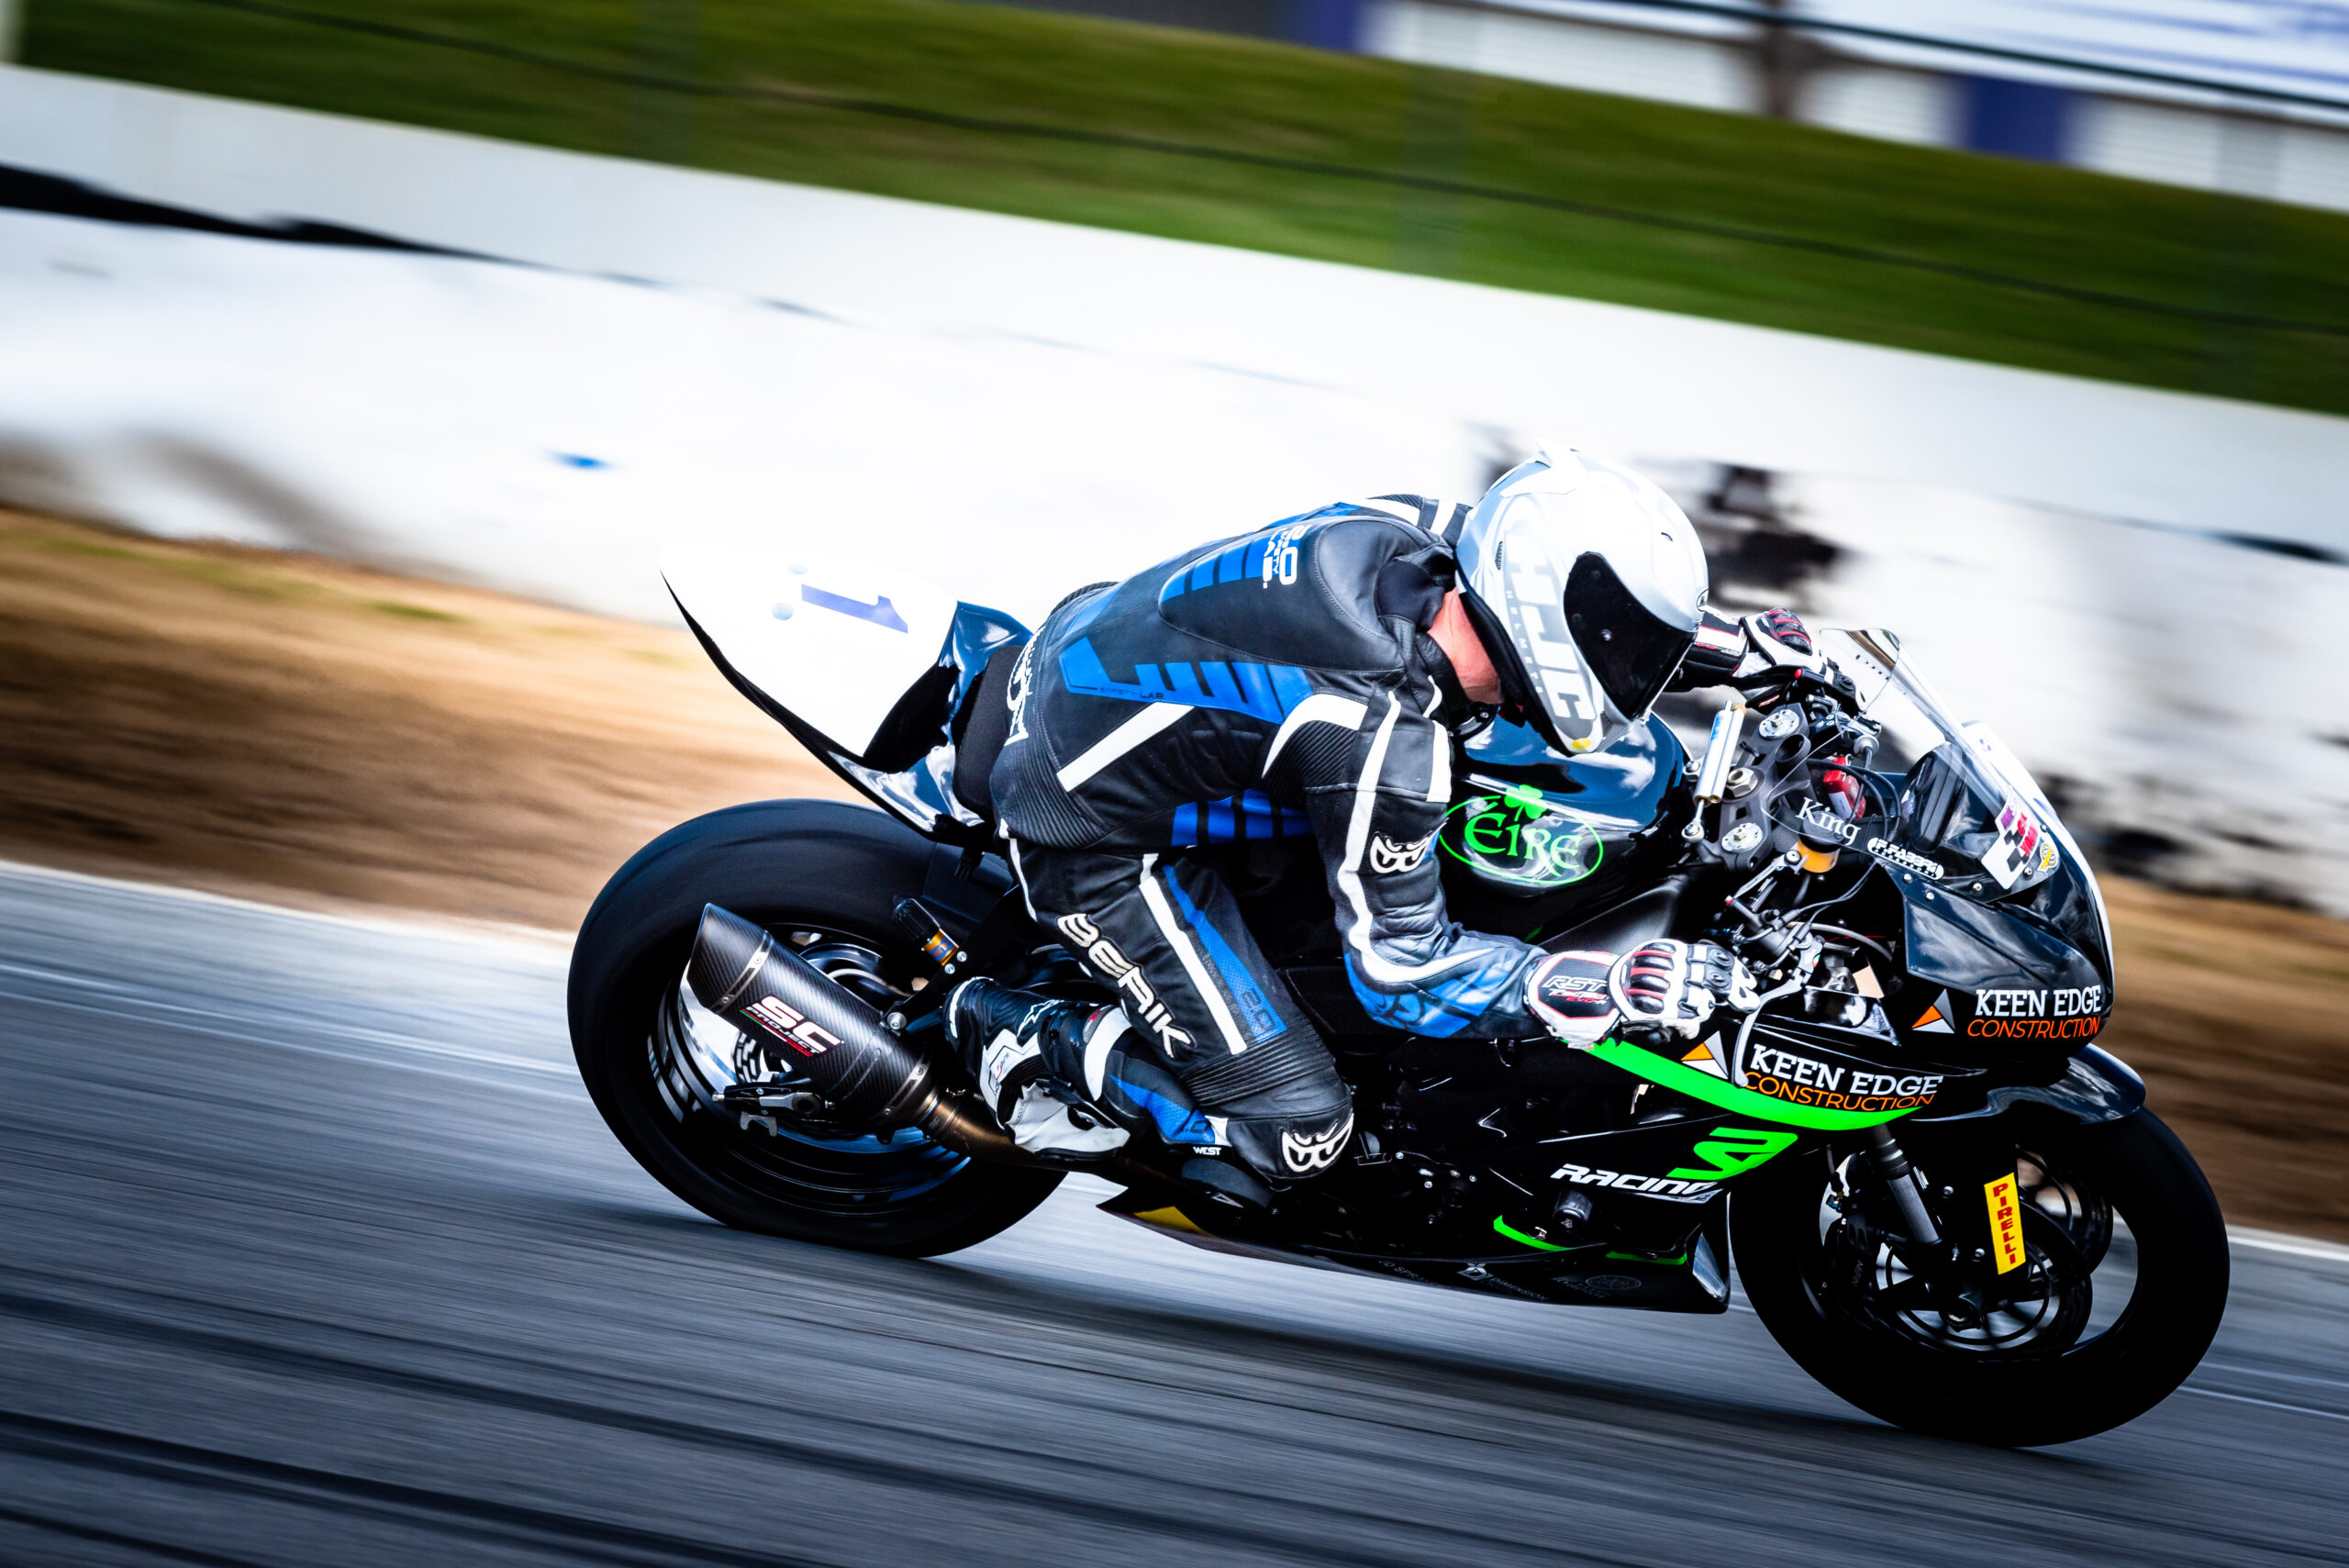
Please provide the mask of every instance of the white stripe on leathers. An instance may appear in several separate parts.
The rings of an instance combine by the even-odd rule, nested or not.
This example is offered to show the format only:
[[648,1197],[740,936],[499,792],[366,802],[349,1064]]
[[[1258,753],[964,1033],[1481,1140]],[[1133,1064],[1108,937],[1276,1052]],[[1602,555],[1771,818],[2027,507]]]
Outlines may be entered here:
[[1019,841],[1007,832],[1004,836],[1008,848],[1010,862],[1030,919],[1041,925],[1048,924],[1037,910],[1024,872]]
[[1377,787],[1399,711],[1399,699],[1391,695],[1357,784],[1342,863],[1336,878],[1353,916],[1346,937],[1358,957],[1364,975],[1375,984],[1411,986],[1475,961],[1475,954],[1464,954],[1445,962],[1419,965],[1400,964],[1376,952],[1371,940],[1373,921],[1360,872],[1371,833]]
[[1360,701],[1328,693],[1319,693],[1306,698],[1286,717],[1266,751],[1259,771],[1261,775],[1268,775],[1289,739],[1303,726],[1317,722],[1335,724],[1351,730],[1358,730],[1367,716],[1367,706]]
[[1098,1020],[1086,1042],[1082,1064],[1087,1095],[1097,1102],[1104,1094],[1107,1059],[1112,1045],[1129,1030],[1130,1026],[1121,1009],[1113,1008]]
[[1152,703],[1119,725],[1059,771],[1056,776],[1063,789],[1072,792],[1114,762],[1195,711],[1191,704]]
[[1248,1043],[1187,934],[1182,929],[1153,875],[1159,858],[1155,853],[1143,856],[1139,884],[1141,895],[1208,1009],[1232,1054],[1244,1053]]

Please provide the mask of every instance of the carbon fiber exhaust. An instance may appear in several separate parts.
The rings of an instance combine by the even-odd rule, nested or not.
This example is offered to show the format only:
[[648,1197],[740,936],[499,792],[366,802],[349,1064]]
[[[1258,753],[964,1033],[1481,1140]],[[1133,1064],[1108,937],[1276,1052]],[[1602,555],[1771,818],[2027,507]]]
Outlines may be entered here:
[[[749,1035],[774,1040],[841,1116],[878,1128],[916,1126],[942,1146],[988,1162],[1060,1169],[1078,1168],[1064,1161],[1041,1157],[1019,1146],[972,1093],[935,1084],[930,1062],[892,1030],[876,1009],[783,946],[765,929],[714,904],[706,906],[687,969],[687,984],[702,1006]],[[1129,1184],[1164,1183],[1165,1177],[1120,1151],[1106,1160],[1084,1162],[1081,1168]]]
[[889,1029],[877,1010],[792,952],[760,927],[713,904],[705,906],[687,971],[688,985],[703,1006],[753,1039],[762,1039],[810,1080],[814,1090],[848,1119],[881,1126],[920,1122],[937,1098],[928,1062]]

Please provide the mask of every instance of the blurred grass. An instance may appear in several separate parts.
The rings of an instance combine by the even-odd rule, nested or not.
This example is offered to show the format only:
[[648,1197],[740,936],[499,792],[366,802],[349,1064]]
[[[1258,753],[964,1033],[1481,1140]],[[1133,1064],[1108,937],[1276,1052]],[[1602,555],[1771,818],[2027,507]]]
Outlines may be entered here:
[[[1665,309],[2066,373],[2349,413],[2349,216],[2283,207],[2059,168],[1868,140],[1808,128],[1236,39],[945,0],[303,0],[304,9],[362,24],[417,29],[571,61],[605,76],[184,0],[29,0],[23,58],[34,65],[533,142]],[[1694,223],[1750,228],[2222,315],[2340,324],[2332,333],[2239,325],[2073,299],[1871,261],[1461,195],[1097,142],[1052,139],[739,95],[775,91],[836,95],[942,112],[1475,183]],[[615,73],[697,83],[697,94],[615,79]]]

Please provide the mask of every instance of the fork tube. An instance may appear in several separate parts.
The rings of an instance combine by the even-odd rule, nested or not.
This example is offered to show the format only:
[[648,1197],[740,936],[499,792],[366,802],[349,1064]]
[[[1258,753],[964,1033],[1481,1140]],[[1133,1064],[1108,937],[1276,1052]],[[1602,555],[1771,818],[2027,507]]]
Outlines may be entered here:
[[1913,1240],[1927,1246],[1939,1246],[1941,1238],[1920,1194],[1912,1165],[1887,1124],[1879,1124],[1866,1129],[1872,1158],[1891,1191]]
[[1719,804],[1725,794],[1727,778],[1733,765],[1747,710],[1742,696],[1716,713],[1693,791],[1694,797],[1699,805]]

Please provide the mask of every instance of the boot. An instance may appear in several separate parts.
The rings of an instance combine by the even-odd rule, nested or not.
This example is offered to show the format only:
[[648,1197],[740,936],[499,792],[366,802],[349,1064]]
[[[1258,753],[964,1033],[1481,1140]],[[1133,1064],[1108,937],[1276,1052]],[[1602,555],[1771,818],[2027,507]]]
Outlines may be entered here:
[[1079,1156],[1107,1153],[1126,1144],[1130,1133],[1080,1095],[1085,1040],[1097,1018],[1115,1010],[1021,992],[985,976],[963,982],[949,997],[944,1014],[947,1034],[990,1109],[1022,1149]]
[[1153,1054],[1119,1009],[1048,998],[983,977],[963,983],[950,996],[945,1011],[946,1032],[991,1107],[1022,1148],[1092,1154],[1124,1145],[1130,1135],[1140,1136],[1178,1157],[1180,1177],[1226,1204],[1260,1209],[1271,1202],[1271,1191],[1240,1162],[1229,1158],[1226,1118],[1201,1112],[1190,1093]]

